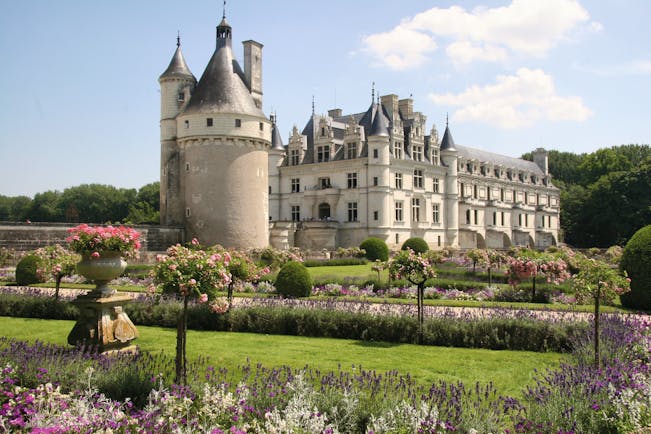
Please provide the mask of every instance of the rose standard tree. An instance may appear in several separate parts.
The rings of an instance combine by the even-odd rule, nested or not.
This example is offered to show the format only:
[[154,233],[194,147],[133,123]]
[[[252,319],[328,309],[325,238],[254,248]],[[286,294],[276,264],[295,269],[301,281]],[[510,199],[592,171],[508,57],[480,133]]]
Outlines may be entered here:
[[394,257],[389,260],[387,266],[390,278],[395,280],[405,278],[411,283],[417,286],[417,302],[419,329],[418,340],[421,344],[424,319],[424,292],[425,282],[430,278],[436,277],[436,271],[433,265],[435,259],[427,253],[417,254],[411,249],[401,251]]
[[34,253],[40,260],[39,273],[52,276],[55,282],[55,300],[58,300],[59,296],[61,279],[66,276],[70,276],[74,274],[76,270],[76,264],[80,261],[80,256],[70,251],[58,244],[48,246],[37,249]]
[[611,302],[617,296],[624,294],[630,290],[630,279],[626,276],[626,272],[620,272],[617,267],[596,258],[588,258],[578,252],[573,259],[575,266],[580,270],[572,276],[572,282],[577,298],[578,303],[590,298],[594,301],[594,365],[599,368],[600,360],[599,349],[600,329],[600,304],[603,302]]
[[228,269],[231,259],[230,254],[218,246],[211,248],[202,248],[194,238],[189,246],[182,246],[178,244],[169,248],[166,255],[157,256],[157,264],[153,270],[154,282],[161,287],[163,293],[174,295],[182,300],[183,306],[177,321],[176,374],[175,382],[185,385],[187,374],[186,346],[187,338],[187,313],[188,303],[191,298],[203,303],[210,302],[214,311],[223,311],[223,303],[217,296],[219,291],[228,285],[232,279]]
[[506,272],[509,278],[509,283],[516,287],[522,280],[531,278],[532,282],[532,292],[531,301],[535,303],[536,295],[536,284],[537,278],[544,278],[549,283],[558,284],[564,281],[570,277],[568,270],[567,263],[562,259],[549,253],[531,251],[533,250],[523,249],[506,258],[507,271]]

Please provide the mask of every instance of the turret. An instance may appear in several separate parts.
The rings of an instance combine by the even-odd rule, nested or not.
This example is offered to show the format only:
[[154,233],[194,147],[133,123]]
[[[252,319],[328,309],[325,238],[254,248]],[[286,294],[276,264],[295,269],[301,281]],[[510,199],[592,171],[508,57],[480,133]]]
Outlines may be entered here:
[[441,142],[440,151],[440,157],[442,165],[447,166],[448,169],[446,174],[445,183],[444,206],[446,234],[446,245],[453,247],[458,247],[459,243],[458,239],[459,225],[459,220],[458,215],[459,211],[458,202],[459,198],[458,191],[458,154],[446,118],[446,128]]
[[270,118],[272,125],[272,136],[271,141],[272,145],[269,151],[268,163],[269,185],[269,220],[280,220],[280,172],[279,168],[286,154],[285,148],[283,144],[281,136],[276,123],[276,115],[272,114]]
[[162,225],[180,225],[183,221],[183,202],[181,192],[179,149],[176,141],[177,135],[177,128],[176,117],[186,106],[196,83],[196,79],[187,66],[181,50],[180,37],[177,36],[177,47],[167,69],[162,73],[158,80],[161,88],[161,108],[160,129],[161,151],[160,220]]

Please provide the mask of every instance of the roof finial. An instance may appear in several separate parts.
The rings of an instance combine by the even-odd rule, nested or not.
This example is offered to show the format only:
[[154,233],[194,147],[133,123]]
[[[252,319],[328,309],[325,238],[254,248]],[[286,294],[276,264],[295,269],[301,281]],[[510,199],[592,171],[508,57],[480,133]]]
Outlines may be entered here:
[[224,0],[223,3],[223,19],[225,19],[226,11],[226,0]]
[[448,128],[449,120],[448,116],[448,112],[446,112],[446,128]]
[[312,115],[316,114],[315,113],[315,98],[313,94],[312,96]]
[[372,85],[372,104],[375,100],[375,83],[373,80]]
[[177,47],[180,47],[180,32],[181,31],[177,30]]

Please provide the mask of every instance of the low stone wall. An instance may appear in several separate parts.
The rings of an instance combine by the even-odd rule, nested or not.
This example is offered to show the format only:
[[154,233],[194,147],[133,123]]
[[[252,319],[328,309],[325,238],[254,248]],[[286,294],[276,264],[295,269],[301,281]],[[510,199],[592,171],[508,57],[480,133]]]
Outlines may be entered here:
[[[32,223],[0,222],[0,247],[8,248],[20,251],[26,251],[57,243],[65,245],[68,234],[67,230],[76,226],[76,224],[56,223]],[[180,227],[171,227],[151,225],[139,225],[134,227],[141,235],[142,251],[164,251],[171,245],[185,242],[184,228]]]

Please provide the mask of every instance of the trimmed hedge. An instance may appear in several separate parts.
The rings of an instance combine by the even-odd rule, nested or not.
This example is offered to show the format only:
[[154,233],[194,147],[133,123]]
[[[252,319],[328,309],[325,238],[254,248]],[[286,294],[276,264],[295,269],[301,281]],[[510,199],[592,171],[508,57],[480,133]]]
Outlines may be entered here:
[[406,240],[401,246],[401,250],[407,250],[408,248],[412,250],[416,253],[424,253],[429,251],[429,247],[426,241],[422,238],[417,237],[413,237]]
[[626,271],[631,279],[631,291],[622,295],[620,298],[623,305],[630,308],[646,310],[651,310],[651,225],[647,225],[636,232],[631,238],[626,245],[623,252],[620,264],[621,268]]
[[27,286],[36,283],[41,283],[45,281],[38,275],[38,269],[41,261],[38,256],[31,254],[22,258],[18,263],[15,271],[16,281],[19,286]]
[[[355,313],[332,309],[314,309],[286,306],[236,308],[224,314],[214,314],[206,304],[190,304],[188,311],[188,328],[198,330],[243,332],[350,339],[399,343],[417,343],[418,322],[416,316],[400,315],[374,315],[367,313]],[[586,324],[558,324],[550,321],[499,317],[471,318],[445,317],[425,318],[422,344],[430,345],[474,348],[565,352],[570,350],[570,338],[576,331],[586,329]],[[0,315],[9,316],[37,317],[49,319],[75,319],[78,313],[75,307],[66,302],[38,296],[13,296],[1,295],[0,300]],[[175,327],[182,305],[180,301],[164,300],[138,301],[123,306],[135,325]]]
[[389,257],[389,250],[387,245],[385,241],[378,238],[371,237],[366,239],[361,243],[359,247],[365,251],[365,257],[370,261],[374,261],[376,260],[387,261]]
[[306,297],[310,296],[313,285],[313,280],[306,267],[301,262],[290,261],[282,267],[277,276],[274,284],[278,293],[279,294],[285,297]]

